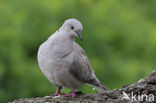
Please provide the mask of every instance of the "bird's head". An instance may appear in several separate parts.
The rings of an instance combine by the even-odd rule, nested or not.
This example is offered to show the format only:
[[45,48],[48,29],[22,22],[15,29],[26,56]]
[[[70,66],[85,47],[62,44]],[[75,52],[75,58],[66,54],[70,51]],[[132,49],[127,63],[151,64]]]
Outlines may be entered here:
[[63,24],[60,29],[62,31],[68,32],[68,35],[72,37],[72,38],[77,37],[81,38],[79,39],[82,40],[82,37],[81,32],[83,28],[81,23],[79,23],[81,22],[76,19],[67,19]]

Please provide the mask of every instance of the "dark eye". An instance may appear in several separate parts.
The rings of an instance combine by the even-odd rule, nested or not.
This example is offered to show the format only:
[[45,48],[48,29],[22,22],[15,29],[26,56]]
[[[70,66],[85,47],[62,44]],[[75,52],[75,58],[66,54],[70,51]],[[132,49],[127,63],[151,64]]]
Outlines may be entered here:
[[71,25],[71,29],[74,29],[73,25],[72,27]]

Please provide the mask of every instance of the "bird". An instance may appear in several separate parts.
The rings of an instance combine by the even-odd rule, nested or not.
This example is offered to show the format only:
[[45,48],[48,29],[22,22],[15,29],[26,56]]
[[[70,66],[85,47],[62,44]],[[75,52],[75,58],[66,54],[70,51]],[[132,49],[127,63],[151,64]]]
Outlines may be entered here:
[[[84,50],[74,41],[77,36],[80,40],[84,40],[83,39],[81,34],[83,27],[80,21],[74,18],[69,19],[65,20],[61,27],[54,33],[43,43],[39,46],[37,57],[39,66],[41,70],[47,79],[58,88],[55,95],[53,96],[60,96],[60,95],[74,98],[79,87],[84,84],[87,83],[103,90],[109,90],[103,83],[99,81],[99,80],[96,76],[93,69],[92,68],[88,58]],[[61,89],[64,87],[71,88],[73,92],[66,94],[61,93]]]

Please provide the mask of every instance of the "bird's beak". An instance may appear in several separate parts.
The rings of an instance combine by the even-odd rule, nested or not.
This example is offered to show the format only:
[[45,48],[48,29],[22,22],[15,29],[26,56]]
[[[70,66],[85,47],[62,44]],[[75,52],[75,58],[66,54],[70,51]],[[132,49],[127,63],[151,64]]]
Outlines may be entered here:
[[81,41],[82,40],[83,40],[81,33],[77,32],[77,34]]

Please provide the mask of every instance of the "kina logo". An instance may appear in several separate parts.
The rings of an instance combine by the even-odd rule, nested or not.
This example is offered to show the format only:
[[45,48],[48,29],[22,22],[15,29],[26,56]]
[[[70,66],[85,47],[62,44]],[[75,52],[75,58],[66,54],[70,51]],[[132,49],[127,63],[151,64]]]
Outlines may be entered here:
[[120,100],[124,100],[133,101],[131,102],[136,101],[143,102],[141,101],[153,102],[155,98],[155,95],[153,94],[142,94],[139,92],[136,94],[135,95],[133,91],[129,94],[127,94],[127,93],[123,91],[122,99]]
[[130,98],[128,94],[123,91],[123,94],[122,101],[123,99],[130,100]]

